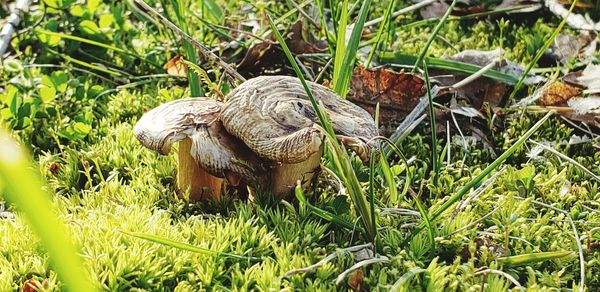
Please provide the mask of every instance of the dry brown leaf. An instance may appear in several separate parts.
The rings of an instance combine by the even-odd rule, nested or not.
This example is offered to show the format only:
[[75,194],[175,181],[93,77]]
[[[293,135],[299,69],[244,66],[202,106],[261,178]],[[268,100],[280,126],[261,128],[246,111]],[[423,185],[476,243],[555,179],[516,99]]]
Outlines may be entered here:
[[543,87],[540,99],[540,103],[546,106],[550,106],[562,104],[566,102],[573,97],[580,96],[581,92],[580,88],[576,87],[560,81],[555,81]]
[[183,58],[181,55],[177,55],[168,61],[167,62],[163,67],[167,72],[169,75],[181,77],[187,77],[187,65],[183,62]]
[[[272,34],[267,39],[267,41],[256,43],[248,49],[244,57],[238,66],[238,71],[255,75],[271,70],[279,69],[288,63],[287,59],[280,45],[274,39]],[[319,44],[313,44],[308,41],[313,37],[308,35],[303,25],[303,21],[299,18],[289,29],[284,38],[287,45],[293,54],[303,54],[324,52],[325,48],[321,48]]]
[[597,36],[595,32],[588,32],[586,31],[577,36],[562,34],[557,36],[552,46],[546,55],[551,58],[565,65],[571,58],[576,58],[586,62],[590,61],[596,51],[596,42]]
[[419,103],[419,98],[425,95],[425,82],[420,76],[409,73],[400,73],[384,68],[375,70],[367,69],[362,66],[358,66],[353,73],[347,98],[365,109],[374,116],[376,106],[378,102],[380,106],[380,115],[382,124],[394,123],[403,119]]
[[351,273],[351,274],[348,278],[347,282],[349,287],[354,291],[356,292],[361,291],[367,291],[363,284],[364,278],[364,273],[361,268]]

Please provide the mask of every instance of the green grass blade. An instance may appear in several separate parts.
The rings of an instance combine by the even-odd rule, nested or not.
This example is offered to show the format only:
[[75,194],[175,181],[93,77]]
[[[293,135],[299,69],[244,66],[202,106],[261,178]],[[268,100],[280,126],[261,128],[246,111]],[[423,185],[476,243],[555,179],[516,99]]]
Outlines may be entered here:
[[[374,178],[375,172],[375,151],[373,151],[370,156],[369,169],[369,199],[371,214],[375,214],[375,182]],[[375,216],[371,216],[372,226],[377,226],[376,220]]]
[[437,152],[437,132],[436,123],[435,108],[433,102],[433,97],[431,91],[431,86],[430,81],[426,59],[423,63],[424,75],[426,86],[429,106],[429,110],[431,133],[431,160],[433,172],[433,180],[434,186],[438,187],[438,181],[440,169],[439,158]]
[[399,196],[395,181],[389,164],[383,153],[382,152],[379,156],[379,162],[381,167],[381,171],[383,175],[383,177],[388,187],[388,189],[390,196],[390,201],[395,204],[395,202],[398,202]]
[[344,0],[342,4],[340,20],[339,21],[339,27],[337,32],[336,41],[336,45],[334,59],[333,84],[337,84],[340,77],[340,73],[343,68],[343,57],[346,52],[346,34],[348,18],[348,0]]
[[[515,96],[518,91],[524,84],[526,78],[533,67],[537,64],[538,60],[542,57],[549,47],[553,44],[555,39],[558,35],[566,23],[567,17],[564,17],[558,26],[546,40],[543,46],[538,51],[533,59],[529,63],[525,70],[522,74],[520,78],[514,87],[508,99],[509,102],[513,101]],[[569,8],[567,16],[571,14],[572,11],[575,7],[578,1],[579,0],[574,0]]]
[[512,256],[497,258],[496,260],[500,263],[507,266],[514,266],[531,265],[542,261],[551,260],[573,255],[573,252],[569,251],[556,251],[554,252],[546,252],[532,253]]
[[426,270],[422,268],[418,267],[413,267],[399,278],[390,289],[390,292],[401,292],[408,291],[406,286],[412,278],[421,273],[427,272],[426,271]]
[[369,66],[373,58],[375,53],[378,49],[385,29],[388,24],[389,26],[390,15],[391,17],[393,7],[394,7],[396,0],[391,0],[388,5],[384,14],[383,19],[379,26],[376,37],[375,44],[374,43],[369,54],[367,60],[364,64],[365,68],[369,68]]
[[[428,66],[430,68],[448,71],[458,72],[468,74],[474,74],[483,68],[476,65],[451,60],[428,57],[423,60],[427,60]],[[388,52],[377,55],[381,63],[404,65],[412,65],[417,61],[417,56],[398,53]],[[484,76],[497,81],[512,85],[516,84],[518,81],[517,77],[494,70],[488,70],[482,75]]]
[[[185,33],[189,34],[189,31],[185,17],[185,13],[186,11],[185,6],[182,0],[175,0],[177,1],[172,1],[178,22],[179,26]],[[204,96],[204,92],[201,86],[200,80],[198,74],[192,70],[188,71],[189,84],[190,92],[192,97],[197,97]],[[183,44],[186,59],[195,64],[198,62],[198,53],[191,43],[185,41]]]
[[11,138],[5,133],[0,130],[0,180],[0,189],[6,200],[14,204],[22,213],[33,230],[39,237],[44,247],[49,253],[52,266],[69,291],[94,291],[87,273],[82,264],[82,260],[77,254],[78,252],[68,235],[66,226],[57,218],[52,209],[53,204],[47,194],[42,191],[42,184],[38,174],[33,171],[31,167],[32,163],[27,156]]
[[413,198],[416,205],[422,218],[424,223],[427,228],[428,232],[428,236],[431,243],[431,247],[434,252],[436,251],[435,236],[435,230],[432,224],[427,211],[425,209],[421,202],[419,197],[416,195],[414,195]]
[[362,221],[367,239],[373,243],[377,232],[376,226],[372,225],[372,221],[371,216],[376,216],[371,211],[364,192],[352,167],[352,164],[348,155],[344,148],[339,144],[332,126],[331,122],[325,112],[321,109],[313,95],[295,59],[275,25],[270,16],[266,15],[269,21],[274,34],[302,84],[322,126],[325,130],[326,140],[331,149],[332,158],[335,166],[334,170],[347,189],[347,191]]
[[156,243],[178,249],[211,256],[218,256],[232,258],[242,260],[246,260],[256,262],[261,260],[261,258],[255,257],[250,257],[227,253],[213,251],[205,248],[198,247],[185,243],[179,242],[164,238],[148,234],[140,233],[136,233],[124,231],[120,230],[123,234]]
[[304,193],[300,184],[295,187],[295,195],[299,202],[303,204],[314,213],[319,217],[325,220],[348,229],[350,230],[354,230],[356,226],[352,223],[334,214],[310,204],[304,195]]
[[[452,205],[457,202],[470,190],[478,184],[488,175],[497,168],[528,140],[530,136],[540,128],[554,113],[554,111],[550,111],[532,127],[508,149],[499,157],[494,161],[479,174],[452,196],[440,207],[431,213],[430,220],[435,220]],[[409,239],[420,232],[424,228],[424,224],[420,224],[417,228],[414,229]]]
[[[347,47],[346,47],[338,77],[333,83],[333,90],[338,93],[341,97],[345,98],[349,87],[350,80],[354,66],[354,62],[356,58],[356,54],[358,50],[359,43],[362,36],[362,31],[370,8],[371,0],[365,0],[359,12],[358,20],[354,25]],[[339,55],[335,55],[336,60],[342,56]]]
[[453,0],[449,7],[434,29],[432,33],[429,37],[425,45],[425,46],[417,58],[417,59],[414,64],[412,71],[414,73],[421,64],[421,63],[428,53],[429,48],[439,32],[441,28],[445,23],[454,7],[456,4],[456,0]]

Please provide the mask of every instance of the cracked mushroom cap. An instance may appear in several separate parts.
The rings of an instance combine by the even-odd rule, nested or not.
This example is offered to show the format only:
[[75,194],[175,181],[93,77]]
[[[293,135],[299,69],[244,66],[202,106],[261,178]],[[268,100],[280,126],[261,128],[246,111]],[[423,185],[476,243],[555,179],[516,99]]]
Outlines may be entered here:
[[134,127],[134,136],[146,147],[164,155],[168,154],[173,143],[189,138],[192,140],[191,155],[199,166],[211,174],[235,182],[241,179],[245,181],[256,181],[260,179],[256,175],[257,168],[261,167],[260,159],[242,142],[227,132],[219,119],[220,114],[223,104],[217,101],[200,98],[189,98],[172,101],[161,105],[144,114]]
[[[227,131],[245,142],[247,146],[260,156],[275,161],[286,163],[297,163],[305,160],[313,154],[320,150],[324,137],[314,125],[319,123],[318,118],[303,87],[298,78],[286,76],[263,76],[248,80],[233,90],[228,96],[221,113],[221,119]],[[346,137],[355,144],[362,140],[368,140],[378,135],[373,119],[368,112],[348,101],[341,98],[335,93],[326,87],[316,83],[307,82],[317,102],[321,103],[331,120],[335,133]],[[356,145],[346,145],[353,149],[358,149]]]

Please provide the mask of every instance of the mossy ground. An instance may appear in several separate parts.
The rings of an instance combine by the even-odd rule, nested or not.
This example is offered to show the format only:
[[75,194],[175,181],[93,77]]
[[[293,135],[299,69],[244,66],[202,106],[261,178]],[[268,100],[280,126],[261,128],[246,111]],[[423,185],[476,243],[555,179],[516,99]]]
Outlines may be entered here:
[[[176,155],[160,156],[144,148],[133,136],[132,127],[143,112],[161,103],[190,95],[183,81],[163,78],[152,79],[150,83],[100,94],[116,85],[81,71],[30,66],[16,71],[3,70],[2,119],[32,151],[54,200],[57,213],[68,226],[95,284],[105,290],[197,291],[202,290],[296,290],[319,291],[347,290],[346,280],[336,286],[335,277],[355,263],[354,256],[339,251],[336,259],[311,272],[283,278],[289,270],[312,265],[337,249],[363,243],[360,235],[318,218],[294,199],[271,204],[228,198],[213,204],[191,204],[177,197],[174,189]],[[371,290],[386,290],[415,266],[427,271],[409,282],[409,290],[497,291],[517,288],[506,278],[497,274],[477,275],[481,267],[504,270],[530,291],[575,289],[579,282],[579,261],[573,231],[565,215],[535,204],[534,199],[567,211],[572,218],[584,245],[585,283],[589,291],[600,290],[600,250],[585,246],[600,241],[600,185],[579,168],[550,154],[542,154],[540,159],[529,159],[527,145],[510,158],[490,185],[454,217],[452,208],[436,221],[436,250],[424,231],[404,244],[412,228],[421,221],[418,217],[387,215],[379,217],[378,252],[389,257],[390,262],[371,265],[364,269],[364,285]],[[178,49],[166,32],[128,14],[120,19],[110,12],[130,9],[119,1],[103,1],[92,9],[81,2],[64,9],[49,8],[41,26],[107,42],[145,57],[145,61],[110,51],[45,37],[30,31],[12,41],[18,49],[17,59],[20,64],[63,63],[65,53],[94,63],[93,54],[100,52],[111,63],[131,75],[161,73],[149,63],[163,64]],[[0,219],[0,291],[18,290],[30,278],[44,283],[49,291],[61,290],[61,285],[51,267],[44,249],[17,212],[14,219]],[[438,190],[425,192],[421,199],[426,208],[436,208],[492,161],[496,157],[479,142],[465,147],[452,141],[450,163],[443,162]],[[450,55],[466,49],[493,49],[500,45],[498,22],[491,20],[450,21],[439,34],[446,40],[434,42],[431,51],[434,56]],[[525,63],[531,60],[536,36],[547,36],[558,23],[557,19],[546,17],[538,20],[512,22],[504,31],[503,48],[507,50],[507,59]],[[424,124],[399,147],[407,157],[415,157],[413,189],[419,191],[419,184],[430,184],[430,138],[428,125]],[[483,129],[497,156],[512,145],[541,116],[521,113],[505,117],[499,127]],[[263,258],[261,262],[255,263],[191,253],[124,235],[121,231],[147,233],[218,251]],[[399,31],[391,49],[417,54],[433,27],[401,28],[418,19],[417,12],[394,20]],[[324,176],[317,190],[309,198],[314,205],[352,220],[357,217]],[[495,261],[494,249],[503,248],[508,256],[545,251],[574,251],[573,256],[516,267],[501,266]],[[600,153],[593,145],[597,139],[589,143],[561,146],[558,150],[571,157],[596,174],[600,173]],[[531,137],[534,141],[567,142],[572,135],[583,135],[558,117],[554,117]],[[30,100],[35,114],[23,123],[8,115],[10,86],[14,86],[25,101]],[[56,98],[42,101],[39,91],[39,78],[48,78],[56,87]],[[260,1],[253,10],[282,13],[287,7]],[[99,24],[101,35],[92,34],[76,24],[89,19]],[[194,36],[215,45],[218,40],[213,34],[199,35],[200,29]],[[227,12],[238,11],[240,3],[219,3]],[[355,163],[360,179],[366,182],[368,168]],[[76,121],[91,126],[87,131],[68,128]],[[399,207],[416,210],[412,199],[404,198]],[[374,3],[374,17],[388,4]],[[389,194],[382,190],[377,195],[380,202],[386,202]],[[33,12],[25,22],[30,24],[41,15]],[[100,73],[122,85],[120,77]],[[462,228],[484,217],[477,225]],[[399,178],[397,187],[402,188],[405,181]],[[408,5],[401,0],[397,8]],[[439,150],[447,143],[442,139]]]

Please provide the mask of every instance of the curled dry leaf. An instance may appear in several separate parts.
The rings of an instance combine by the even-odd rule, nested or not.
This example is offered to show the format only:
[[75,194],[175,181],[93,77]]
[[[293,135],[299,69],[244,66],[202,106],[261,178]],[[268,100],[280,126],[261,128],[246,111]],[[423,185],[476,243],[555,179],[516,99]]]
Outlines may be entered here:
[[178,55],[167,61],[163,67],[167,72],[170,75],[180,77],[187,77],[187,66],[183,61],[183,57],[180,55]]
[[384,68],[373,70],[358,66],[354,71],[351,80],[350,89],[347,98],[365,109],[374,116],[376,106],[378,102],[380,106],[380,117],[383,124],[392,124],[401,120],[409,114],[418,103],[420,97],[424,96],[426,92],[424,80],[420,76],[409,73],[400,73]]
[[356,292],[361,291],[367,291],[363,284],[364,278],[364,273],[361,269],[357,269],[359,270],[354,271],[348,278],[347,282],[349,287],[354,291]]
[[[238,66],[238,71],[251,75],[257,75],[266,71],[270,71],[280,69],[288,62],[280,45],[276,42],[271,34],[266,41],[256,43],[248,49],[245,56]],[[325,48],[319,43],[312,44],[311,41],[316,38],[308,35],[303,25],[302,19],[298,19],[289,29],[284,38],[287,45],[293,54],[303,54],[324,52]]]

